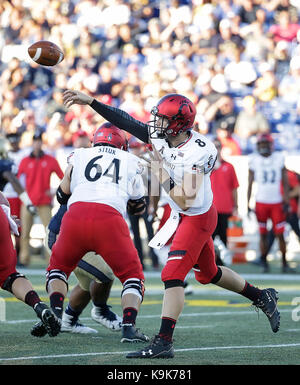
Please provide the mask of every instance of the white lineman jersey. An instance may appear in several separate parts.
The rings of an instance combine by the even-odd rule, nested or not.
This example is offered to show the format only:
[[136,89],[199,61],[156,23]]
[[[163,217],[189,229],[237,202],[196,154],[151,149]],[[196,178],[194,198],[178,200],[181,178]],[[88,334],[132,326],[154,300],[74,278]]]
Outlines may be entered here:
[[256,202],[273,204],[282,202],[281,184],[282,176],[282,170],[285,165],[285,158],[283,153],[279,152],[273,152],[269,157],[265,157],[257,153],[254,153],[249,156],[249,169],[253,171],[254,175],[254,180],[257,185]]
[[80,148],[71,153],[67,162],[73,166],[71,177],[71,196],[68,202],[68,208],[72,203],[79,202],[93,202],[105,204],[114,208],[118,211],[125,217],[126,213],[127,201],[130,199],[138,199],[144,196],[144,187],[141,175],[143,168],[138,157],[122,150],[108,146],[97,146],[90,148]]
[[173,210],[179,213],[192,216],[202,214],[206,212],[210,209],[213,200],[213,196],[210,179],[210,175],[215,163],[217,155],[217,150],[213,143],[204,136],[192,130],[188,140],[182,144],[176,147],[169,147],[168,142],[164,139],[151,139],[152,143],[159,152],[163,158],[163,166],[177,185],[183,185],[183,175],[190,174],[198,174],[203,173],[203,182],[191,206],[188,210],[184,211],[173,201],[169,195],[166,196],[168,202]]

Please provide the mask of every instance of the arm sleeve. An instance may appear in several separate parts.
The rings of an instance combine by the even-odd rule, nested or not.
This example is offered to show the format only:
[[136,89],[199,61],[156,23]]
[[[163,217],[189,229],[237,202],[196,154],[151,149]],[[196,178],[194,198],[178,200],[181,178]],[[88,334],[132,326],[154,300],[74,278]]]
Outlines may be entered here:
[[98,101],[94,99],[90,106],[99,114],[108,121],[119,128],[124,130],[128,132],[142,141],[148,144],[149,140],[149,135],[148,128],[147,124],[133,118],[129,114],[122,110],[114,107],[109,106]]

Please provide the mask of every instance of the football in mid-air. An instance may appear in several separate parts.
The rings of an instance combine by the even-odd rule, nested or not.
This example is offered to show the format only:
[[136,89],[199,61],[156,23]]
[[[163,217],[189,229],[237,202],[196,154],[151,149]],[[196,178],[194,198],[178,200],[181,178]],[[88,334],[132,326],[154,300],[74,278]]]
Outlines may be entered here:
[[53,43],[48,41],[41,40],[31,45],[28,49],[28,53],[32,60],[41,65],[46,66],[53,66],[59,64],[64,58],[64,54],[60,47]]

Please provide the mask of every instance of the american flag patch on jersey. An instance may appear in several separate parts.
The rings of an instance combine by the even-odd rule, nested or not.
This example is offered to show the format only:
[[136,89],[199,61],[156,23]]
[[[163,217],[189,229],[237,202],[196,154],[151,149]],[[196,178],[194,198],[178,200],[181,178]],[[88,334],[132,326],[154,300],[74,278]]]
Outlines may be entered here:
[[192,167],[192,171],[196,172],[198,174],[203,173],[204,169],[203,165],[198,165],[194,164]]

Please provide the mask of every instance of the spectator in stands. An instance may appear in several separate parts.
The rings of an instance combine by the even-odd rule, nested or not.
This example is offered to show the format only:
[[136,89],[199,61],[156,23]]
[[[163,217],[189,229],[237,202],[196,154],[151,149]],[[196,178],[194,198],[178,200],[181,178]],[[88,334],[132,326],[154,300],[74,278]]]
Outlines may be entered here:
[[250,138],[257,135],[257,134],[270,132],[270,127],[268,122],[264,115],[259,111],[257,109],[257,103],[255,97],[248,95],[243,98],[242,109],[239,113],[236,120],[235,124],[234,131],[241,146],[243,153],[249,153],[253,151],[253,146],[250,140]]
[[[52,216],[51,212],[52,206],[52,196],[50,186],[50,179],[53,172],[61,179],[63,178],[63,173],[56,159],[52,156],[45,153],[42,149],[43,144],[42,133],[38,132],[34,134],[32,141],[32,151],[30,155],[22,159],[19,166],[18,175],[19,177],[23,175],[25,176],[25,189],[34,205],[37,209],[40,218],[45,229],[48,225]],[[33,224],[33,220],[32,216],[22,204],[21,211],[21,216],[22,230],[20,242],[20,263],[27,267],[30,263],[30,232]],[[45,256],[49,258],[49,254]]]
[[267,61],[270,51],[273,47],[273,41],[269,39],[266,35],[264,30],[265,24],[260,22],[256,20],[253,23],[245,25],[244,27],[240,29],[240,35],[244,38],[245,42],[245,50],[243,53],[245,58],[249,60],[255,60],[259,62],[263,61]]
[[233,133],[234,131],[234,125],[229,123],[226,121],[221,121],[219,125],[216,130],[217,137],[220,142],[221,142],[222,148],[222,152],[224,156],[227,156],[242,155],[242,152],[240,146],[238,142],[235,138]]
[[237,118],[237,113],[234,108],[234,103],[232,97],[228,95],[225,95],[221,97],[206,110],[205,117],[207,121],[211,123],[212,127],[211,133],[216,135],[216,129],[221,126],[222,122],[226,122],[228,126],[234,126]]
[[228,19],[222,19],[219,24],[219,33],[217,36],[217,46],[219,54],[219,62],[224,66],[229,62],[228,55],[230,49],[234,48],[238,48],[242,52],[244,48],[244,39],[238,34],[232,33],[232,22]]
[[284,76],[279,84],[278,91],[279,96],[285,101],[296,103],[298,100],[300,89],[300,56],[294,56],[290,61],[290,70],[288,74]]
[[253,95],[260,101],[265,102],[269,102],[277,96],[277,92],[278,86],[274,71],[269,63],[262,63],[260,66],[261,76],[256,80],[255,85],[253,91]]
[[[54,0],[40,3],[39,7],[33,7],[33,0],[25,2],[4,0],[1,4],[0,27],[5,32],[0,40],[2,99],[2,130],[9,132],[25,128],[18,125],[29,108],[34,111],[37,124],[45,128],[52,118],[51,113],[59,100],[54,88],[65,89],[74,81],[78,88],[109,99],[110,104],[118,106],[124,102],[124,87],[133,86],[141,95],[141,103],[148,114],[151,107],[162,94],[178,91],[182,86],[193,100],[201,100],[201,110],[204,104],[201,81],[198,82],[197,75],[203,72],[203,67],[207,66],[211,72],[210,84],[214,83],[213,90],[219,94],[231,92],[236,107],[236,97],[253,94],[266,105],[276,95],[275,84],[280,82],[279,100],[297,102],[299,92],[297,82],[297,61],[296,36],[299,30],[297,8],[287,0],[259,1],[240,1],[224,0],[216,2],[195,2],[177,1],[159,4],[134,2],[129,4],[122,0],[112,4],[89,1],[71,1],[60,5]],[[14,44],[29,44],[42,39],[55,41],[66,53],[64,62],[50,70],[23,57],[23,51],[14,49]],[[216,132],[211,120],[201,119],[201,132]],[[50,148],[57,148],[64,143],[71,144],[72,133],[63,130],[66,141],[58,138],[56,147],[52,142]],[[177,56],[186,58],[184,65],[192,71],[188,74],[183,74],[184,66],[176,66],[174,60]],[[273,74],[267,71],[261,76],[261,62],[269,62],[274,69]],[[96,124],[89,131],[94,131],[99,122],[83,122],[85,130],[87,123]],[[255,85],[251,80],[255,71],[259,77]],[[292,54],[290,74],[286,74],[290,59]],[[233,78],[237,82],[238,88],[231,87]],[[64,111],[58,124],[62,127]],[[136,70],[129,70],[133,61]],[[29,144],[24,134],[24,143]]]
[[269,35],[276,43],[279,41],[283,40],[292,43],[294,39],[295,40],[297,36],[297,32],[298,32],[300,28],[299,24],[291,21],[291,17],[288,11],[289,10],[283,10],[279,12],[278,20],[278,24],[275,24],[270,27],[269,31]]
[[274,73],[278,83],[278,85],[283,78],[283,77],[287,75],[289,71],[290,59],[289,46],[287,42],[283,40],[280,40],[276,45],[274,51],[274,58],[275,62],[274,69]]
[[240,18],[241,23],[244,24],[250,24],[254,22],[257,18],[256,13],[260,6],[257,4],[252,0],[245,0],[241,2],[241,5],[238,14]]

